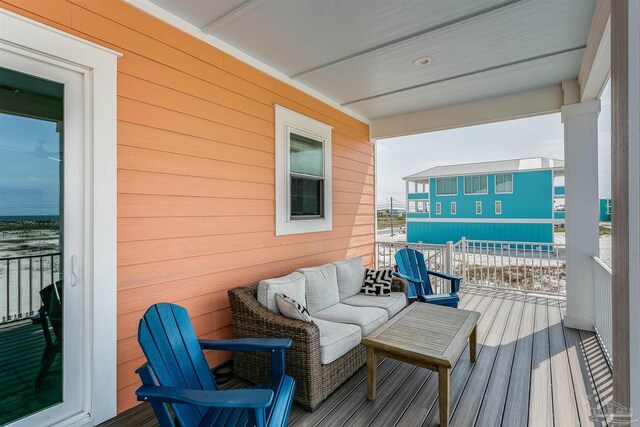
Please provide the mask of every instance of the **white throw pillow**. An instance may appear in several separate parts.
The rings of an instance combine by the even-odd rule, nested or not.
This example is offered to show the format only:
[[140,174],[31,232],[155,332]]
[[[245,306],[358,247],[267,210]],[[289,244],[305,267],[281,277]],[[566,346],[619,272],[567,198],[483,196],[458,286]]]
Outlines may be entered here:
[[361,257],[355,257],[346,260],[332,263],[336,266],[337,272],[337,277],[340,299],[341,301],[347,298],[358,294],[364,281],[365,271]]
[[299,303],[295,300],[283,294],[276,294],[276,299],[278,308],[282,314],[286,317],[304,321],[311,322],[311,318],[309,312],[303,305]]
[[276,278],[268,279],[259,282],[257,296],[258,302],[274,313],[279,313],[278,306],[276,300],[276,294],[284,294],[288,295],[295,300],[306,306],[305,287],[305,277],[300,273],[294,272],[288,275]]

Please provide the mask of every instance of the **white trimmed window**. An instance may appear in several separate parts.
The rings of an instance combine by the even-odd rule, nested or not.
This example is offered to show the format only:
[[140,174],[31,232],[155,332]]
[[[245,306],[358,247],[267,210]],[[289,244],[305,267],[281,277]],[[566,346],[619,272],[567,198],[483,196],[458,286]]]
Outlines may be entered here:
[[464,194],[488,194],[488,175],[480,175],[478,176],[468,176],[464,177]]
[[482,213],[482,202],[480,201],[476,201],[476,213],[477,215],[481,215]]
[[331,231],[332,227],[331,137],[332,127],[277,105],[275,109],[276,175],[276,235],[298,234],[325,231]]
[[451,214],[452,215],[456,215],[457,209],[456,202],[451,202],[450,210]]
[[436,195],[441,196],[454,195],[458,195],[457,180],[456,176],[449,178],[436,178]]
[[441,213],[441,204],[440,202],[436,202],[436,215],[440,215]]
[[495,194],[513,193],[513,174],[509,173],[510,174],[495,174]]
[[497,215],[501,215],[502,213],[502,205],[501,201],[495,201],[495,214]]

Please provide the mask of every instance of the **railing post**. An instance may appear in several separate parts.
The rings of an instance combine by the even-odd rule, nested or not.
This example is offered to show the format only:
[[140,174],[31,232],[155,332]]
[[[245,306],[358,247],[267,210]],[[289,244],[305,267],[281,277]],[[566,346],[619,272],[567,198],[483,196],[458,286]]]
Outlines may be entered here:
[[445,273],[450,275],[453,274],[453,269],[454,249],[453,242],[449,240],[446,244],[446,246],[444,264]]
[[468,250],[466,237],[463,236],[461,239],[461,245],[460,243],[461,252],[462,272],[461,270],[463,280],[466,282],[467,278],[467,256]]

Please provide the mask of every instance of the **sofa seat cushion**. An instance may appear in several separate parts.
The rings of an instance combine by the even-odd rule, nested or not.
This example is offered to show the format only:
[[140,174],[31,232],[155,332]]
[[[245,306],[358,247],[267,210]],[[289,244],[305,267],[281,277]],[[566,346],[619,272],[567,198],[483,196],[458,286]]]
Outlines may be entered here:
[[301,273],[294,272],[288,275],[276,278],[268,279],[260,281],[258,287],[257,296],[258,302],[276,314],[280,314],[276,299],[276,294],[284,294],[306,307],[305,278]]
[[365,270],[361,256],[348,259],[333,263],[336,267],[340,300],[350,297],[359,293],[363,284],[365,276]]
[[329,364],[345,354],[358,345],[359,345],[362,337],[360,328],[355,325],[332,322],[317,318],[311,317],[312,321],[318,326],[320,335],[321,364]]
[[374,307],[381,308],[386,310],[389,318],[391,318],[404,308],[406,307],[406,295],[402,292],[391,292],[389,296],[385,297],[380,297],[360,294],[345,299],[341,301],[343,304],[360,307]]
[[[336,268],[334,264],[327,264],[309,268],[303,268],[298,270],[305,278],[306,306],[308,310],[312,315],[316,312],[336,304],[340,301],[337,279]],[[292,297],[292,295],[286,294]]]
[[366,337],[372,332],[386,322],[389,318],[387,311],[381,308],[371,307],[358,307],[339,303],[320,311],[316,312],[313,317],[324,320],[341,323],[345,323],[360,326],[362,333],[362,337]]

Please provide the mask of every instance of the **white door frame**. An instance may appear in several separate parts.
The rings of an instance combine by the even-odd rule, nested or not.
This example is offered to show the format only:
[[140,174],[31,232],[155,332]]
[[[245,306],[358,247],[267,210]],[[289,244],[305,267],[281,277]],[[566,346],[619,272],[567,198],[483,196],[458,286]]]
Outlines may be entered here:
[[[83,265],[78,270],[82,276],[77,279],[84,285],[81,295],[83,308],[81,321],[83,326],[83,352],[81,356],[84,374],[80,382],[81,406],[71,418],[45,420],[47,425],[94,425],[113,417],[117,414],[117,258],[117,196],[116,192],[117,100],[117,60],[121,54],[7,11],[0,9],[0,66],[4,63],[3,56],[9,61],[9,51],[13,58],[21,57],[43,63],[43,69],[53,67],[77,73],[81,81],[84,109],[75,112],[81,117],[82,126],[77,127],[85,134],[79,138],[83,141],[82,153],[84,189],[81,221],[81,241]],[[32,425],[36,419],[28,417],[13,424],[16,426]],[[65,262],[65,275],[68,267]]]

